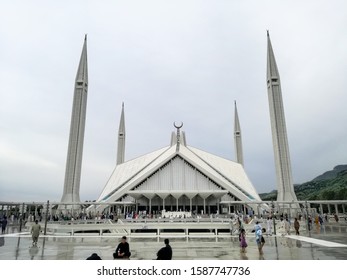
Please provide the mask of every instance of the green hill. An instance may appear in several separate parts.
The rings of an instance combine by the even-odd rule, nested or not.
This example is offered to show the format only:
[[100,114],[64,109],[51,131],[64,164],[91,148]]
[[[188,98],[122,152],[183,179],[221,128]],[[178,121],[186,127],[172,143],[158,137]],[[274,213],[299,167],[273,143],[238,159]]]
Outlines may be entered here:
[[346,171],[347,169],[347,165],[338,165],[333,168],[333,170],[328,171],[324,173],[323,174],[318,176],[311,181],[318,181],[323,180],[332,179],[336,178],[339,172]]
[[[337,165],[332,171],[328,171],[308,182],[298,185],[294,185],[294,190],[298,200],[347,200],[347,165]],[[275,190],[271,192],[259,194],[262,200],[277,200],[277,191]]]

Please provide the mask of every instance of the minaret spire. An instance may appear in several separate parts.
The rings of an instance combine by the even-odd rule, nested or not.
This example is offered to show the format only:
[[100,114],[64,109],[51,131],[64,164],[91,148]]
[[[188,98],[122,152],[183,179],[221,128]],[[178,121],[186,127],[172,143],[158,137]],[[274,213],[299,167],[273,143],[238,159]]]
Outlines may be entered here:
[[293,184],[289,151],[285,119],[284,111],[281,88],[280,78],[275,58],[270,39],[269,33],[267,30],[267,40],[268,44],[267,49],[267,85],[269,104],[272,135],[275,161],[278,194],[277,199],[279,201],[290,201],[297,200],[294,190]]
[[[80,202],[80,183],[82,160],[84,136],[87,103],[88,83],[87,51],[87,36],[85,36],[83,47],[75,81],[75,85],[73,101],[72,113],[67,157],[65,177],[64,186],[64,190],[61,202],[66,203],[71,203]],[[69,205],[60,207],[60,209],[68,209],[77,208],[80,206],[75,206]]]
[[236,100],[234,103],[235,108],[234,125],[234,139],[236,158],[236,162],[241,163],[239,164],[244,165],[243,157],[242,142],[241,131],[238,114],[237,109]]
[[87,57],[87,35],[85,35],[83,47],[81,56],[78,69],[76,76],[75,83],[76,83],[79,81],[84,81],[87,85],[88,83],[88,76]]
[[117,165],[120,164],[124,163],[125,157],[125,129],[124,110],[124,101],[122,104],[122,108],[120,121],[118,133],[118,138],[117,157]]

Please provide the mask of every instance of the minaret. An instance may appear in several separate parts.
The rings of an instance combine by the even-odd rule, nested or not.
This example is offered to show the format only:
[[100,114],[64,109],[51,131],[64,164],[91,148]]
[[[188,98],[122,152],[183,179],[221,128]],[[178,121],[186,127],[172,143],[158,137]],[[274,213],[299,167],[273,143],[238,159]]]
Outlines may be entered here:
[[[76,77],[71,120],[69,140],[64,185],[64,190],[61,202],[66,203],[71,203],[80,202],[80,194],[79,196],[82,159],[84,136],[87,103],[88,81],[87,56],[87,36],[85,36],[82,52]],[[59,209],[64,209],[79,208],[79,206],[68,205],[66,206],[60,206]]]
[[122,103],[122,109],[119,127],[118,134],[118,138],[117,157],[117,165],[120,164],[124,163],[125,157],[125,130],[124,111],[124,103]]
[[239,164],[244,165],[243,156],[242,144],[241,131],[238,114],[237,109],[236,100],[235,103],[235,107],[234,126],[234,139],[236,158],[236,162],[241,163]]
[[294,190],[291,168],[289,151],[286,128],[284,111],[281,88],[280,78],[274,55],[270,39],[269,32],[267,32],[268,45],[267,48],[267,86],[269,102],[271,126],[275,161],[278,194],[277,199],[279,201],[288,201],[297,200]]

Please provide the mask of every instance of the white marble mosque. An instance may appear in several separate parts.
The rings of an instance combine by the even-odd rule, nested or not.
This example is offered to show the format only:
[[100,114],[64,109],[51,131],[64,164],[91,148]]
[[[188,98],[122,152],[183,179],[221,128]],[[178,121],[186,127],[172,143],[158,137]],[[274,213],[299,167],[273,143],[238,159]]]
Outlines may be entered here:
[[[101,203],[91,209],[101,212],[110,207],[107,203],[112,204],[112,211],[128,212],[135,211],[145,211],[149,214],[153,211],[188,211],[196,213],[230,213],[241,209],[246,206],[233,202],[244,201],[249,209],[258,210],[260,206],[264,211],[269,207],[263,204],[255,188],[244,170],[241,130],[235,101],[234,137],[236,161],[231,161],[188,145],[186,134],[182,129],[183,123],[174,124],[176,130],[172,132],[170,144],[168,146],[130,160],[126,160],[125,155],[126,134],[125,130],[124,103],[122,107],[118,135],[117,164],[96,201]],[[87,38],[85,38],[80,61],[76,77],[65,178],[64,190],[61,202],[71,206],[60,206],[61,209],[69,209],[80,202],[79,196],[85,122],[88,86],[87,55]],[[293,187],[288,144],[279,74],[271,44],[269,33],[268,38],[267,82],[276,171],[277,179],[278,201],[292,201],[296,199]]]

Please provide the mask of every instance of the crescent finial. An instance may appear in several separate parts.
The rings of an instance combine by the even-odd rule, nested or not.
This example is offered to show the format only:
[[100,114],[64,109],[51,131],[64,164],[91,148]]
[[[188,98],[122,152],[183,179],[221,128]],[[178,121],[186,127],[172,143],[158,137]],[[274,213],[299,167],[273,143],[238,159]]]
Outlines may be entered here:
[[181,122],[181,125],[176,125],[176,122],[173,123],[175,128],[179,129],[183,126],[183,122]]

